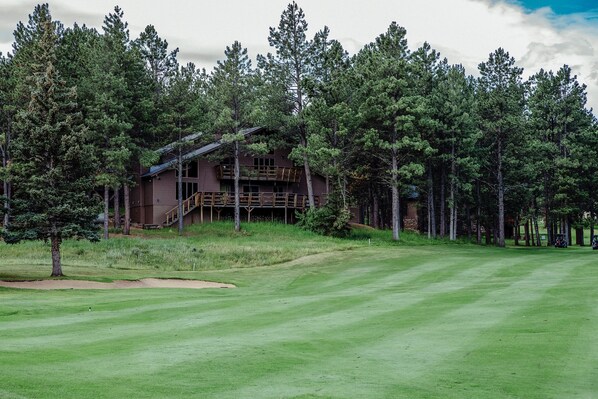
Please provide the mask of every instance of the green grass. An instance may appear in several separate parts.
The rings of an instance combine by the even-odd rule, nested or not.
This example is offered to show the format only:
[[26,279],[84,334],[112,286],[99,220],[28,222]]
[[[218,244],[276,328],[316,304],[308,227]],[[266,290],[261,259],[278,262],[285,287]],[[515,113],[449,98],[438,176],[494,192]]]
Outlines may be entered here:
[[[163,276],[167,274],[175,275],[180,272],[187,272],[218,269],[253,267],[281,263],[309,255],[332,250],[345,250],[366,244],[359,241],[341,240],[319,236],[313,233],[300,230],[293,226],[274,223],[245,224],[241,234],[234,233],[231,223],[222,223],[187,226],[184,237],[179,237],[176,229],[136,231],[132,237],[114,236],[109,240],[96,243],[68,240],[62,246],[63,267],[65,274],[88,277],[119,278],[135,278],[137,274]],[[24,242],[17,245],[5,245],[0,242],[0,254],[2,258],[0,265],[0,278],[9,279],[26,277],[31,278],[42,278],[47,276],[50,270],[49,244],[40,242]]]
[[[467,398],[592,398],[598,391],[598,289],[598,253],[587,248],[498,249],[468,245],[419,245],[421,237],[405,235],[414,244],[397,246],[388,243],[387,233],[362,231],[357,240],[324,239],[288,226],[254,225],[242,236],[228,234],[228,226],[194,227],[183,240],[166,231],[150,233],[136,239],[115,239],[96,247],[81,246],[86,252],[68,269],[72,272],[86,271],[87,278],[130,276],[164,275],[233,282],[240,288],[224,290],[174,290],[170,289],[41,291],[0,289],[0,398]],[[226,251],[253,251],[251,264],[236,264],[234,256],[198,271],[176,270],[171,264],[159,269],[122,258],[110,268],[101,266],[100,252],[119,246],[130,249],[125,240],[148,242],[151,257],[158,263],[161,255],[154,245],[203,248],[206,256],[226,255]],[[43,250],[31,243],[19,248],[0,245],[0,273],[33,275],[49,273],[48,265],[4,264],[25,253],[32,259],[41,259],[34,251]],[[77,254],[77,243],[68,243],[65,253]],[[269,265],[258,266],[262,248]],[[296,259],[282,264],[275,261],[276,257]],[[283,255],[267,251],[280,247]]]

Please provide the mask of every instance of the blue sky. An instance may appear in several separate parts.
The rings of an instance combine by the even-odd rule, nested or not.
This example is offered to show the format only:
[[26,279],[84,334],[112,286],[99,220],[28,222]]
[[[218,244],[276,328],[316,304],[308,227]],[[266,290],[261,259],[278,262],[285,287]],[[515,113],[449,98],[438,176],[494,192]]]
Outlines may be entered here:
[[549,7],[558,15],[567,15],[577,13],[598,12],[598,0],[555,0],[551,1],[539,0],[520,0],[515,1],[528,9],[535,10],[544,7]]
[[[489,54],[499,47],[504,47],[524,70],[525,78],[542,69],[555,71],[565,64],[569,65],[580,80],[588,85],[588,104],[598,116],[598,0],[369,0],[295,0],[305,12],[311,35],[326,25],[331,29],[331,37],[340,41],[349,53],[354,54],[380,34],[394,21],[406,28],[410,49],[416,49],[426,41],[452,63],[462,64],[470,74],[477,75],[479,63],[487,60]],[[224,47],[239,39],[251,57],[271,51],[267,39],[269,27],[277,25],[282,11],[291,0],[84,0],[48,0],[53,17],[70,26],[75,22],[100,29],[105,15],[117,4],[123,9],[133,39],[149,24],[153,24],[162,38],[166,38],[172,48],[180,47],[179,60],[183,63],[190,61],[210,71],[223,55]],[[40,0],[0,0],[0,51],[5,54],[11,50],[12,33],[18,21],[27,21],[27,16]]]

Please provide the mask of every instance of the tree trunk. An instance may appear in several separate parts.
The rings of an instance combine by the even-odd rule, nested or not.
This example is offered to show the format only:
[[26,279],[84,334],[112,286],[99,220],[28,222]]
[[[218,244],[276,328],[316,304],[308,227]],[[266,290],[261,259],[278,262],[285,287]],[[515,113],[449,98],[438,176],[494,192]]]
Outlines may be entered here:
[[307,144],[305,144],[304,147],[303,159],[306,183],[308,194],[308,198],[310,209],[315,209],[315,202],[313,190],[313,185],[312,178],[307,152]]
[[126,235],[130,235],[130,221],[131,217],[130,216],[130,188],[128,183],[124,183],[123,188],[124,201],[125,213],[124,217],[125,217],[124,223],[123,234]]
[[445,190],[445,186],[446,174],[443,168],[441,175],[440,196],[440,208],[439,235],[444,238],[446,234],[446,218],[445,211],[446,207]]
[[576,227],[575,232],[576,230],[576,244],[579,246],[584,246],[584,231],[583,226],[581,227]]
[[590,213],[590,241],[591,243],[595,234],[595,229],[594,222],[595,214],[592,210]]
[[468,241],[471,242],[472,240],[472,230],[471,225],[472,227],[471,214],[471,209],[470,205],[467,205],[466,209],[467,229],[467,233]]
[[525,246],[528,247],[530,246],[530,223],[529,218],[528,218],[525,223],[524,228],[524,234]]
[[392,188],[391,186],[392,193],[392,224],[393,240],[398,241],[400,238],[400,204],[399,200],[398,179],[398,162],[397,157],[396,150],[392,149]]
[[476,241],[479,246],[482,242],[481,223],[481,191],[479,179],[476,183],[476,195],[477,199],[476,210]]
[[553,244],[553,240],[552,223],[551,219],[550,219],[548,210],[546,207],[545,212],[545,224],[547,232],[547,243],[549,246]]
[[432,170],[432,166],[430,164],[428,167],[428,238],[436,238],[436,220],[434,198],[434,186]]
[[519,215],[517,215],[515,220],[514,235],[514,244],[515,246],[519,246],[519,242],[520,226]]
[[121,227],[120,216],[120,188],[117,184],[114,189],[114,220],[113,224],[115,229],[119,229]]
[[239,233],[241,229],[240,216],[240,194],[239,190],[240,172],[239,155],[240,157],[240,146],[238,141],[235,141],[234,154],[234,199],[235,203],[234,214],[234,230]]
[[498,159],[497,158],[498,164],[497,173],[498,195],[498,239],[497,246],[501,247],[505,247],[505,219],[504,196],[504,186],[502,166],[502,142],[499,137],[498,142],[498,149],[497,153]]
[[104,218],[103,223],[104,239],[108,239],[109,237],[109,207],[110,203],[109,190],[109,186],[105,184],[104,189]]
[[449,202],[450,206],[450,214],[449,235],[449,239],[452,241],[456,240],[457,211],[456,196],[456,191],[457,189],[455,180],[457,171],[456,172],[455,153],[455,145],[453,140],[451,148],[451,164],[450,187],[450,198]]
[[371,217],[373,222],[373,227],[377,229],[380,228],[379,220],[379,200],[377,195],[374,191],[373,196],[373,206],[372,213]]
[[61,265],[61,253],[60,255],[61,238],[59,234],[55,232],[50,238],[51,244],[52,266],[52,272],[51,277],[58,277],[63,276]]
[[[7,115],[7,123],[4,146],[2,148],[2,164],[3,168],[6,168],[10,159],[10,152],[11,130],[11,123],[12,123],[10,115]],[[11,187],[11,183],[7,180],[3,180],[3,192],[5,197],[4,206],[4,217],[3,224],[5,230],[8,227],[10,219],[10,209]]]
[[179,148],[178,153],[177,161],[178,175],[177,185],[178,195],[177,209],[178,213],[178,234],[182,236],[184,227],[183,220],[183,200],[184,202],[182,186],[183,184],[182,180],[183,172],[183,165],[182,148]]

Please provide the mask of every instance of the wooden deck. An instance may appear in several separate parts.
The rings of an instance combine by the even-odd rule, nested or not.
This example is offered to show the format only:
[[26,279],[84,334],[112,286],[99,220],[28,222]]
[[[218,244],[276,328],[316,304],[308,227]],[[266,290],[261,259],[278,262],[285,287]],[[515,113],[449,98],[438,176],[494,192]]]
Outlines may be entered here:
[[[309,207],[308,195],[289,193],[282,193],[262,192],[260,193],[240,193],[240,206],[248,211],[249,216],[253,209],[282,209],[284,210],[305,209]],[[189,213],[196,208],[200,209],[202,222],[204,208],[215,209],[219,211],[224,208],[234,208],[234,194],[226,192],[197,192],[183,202],[183,216]],[[168,226],[174,224],[178,219],[178,207],[175,207],[166,213],[166,220],[164,224]],[[320,206],[320,198],[316,196],[315,199],[316,206]]]
[[[259,167],[241,166],[240,170],[241,180],[266,181],[273,181],[282,182],[297,183],[301,181],[303,171],[302,168],[292,167],[261,166]],[[234,179],[234,169],[232,165],[216,165],[216,174],[218,179],[223,180],[230,180]]]

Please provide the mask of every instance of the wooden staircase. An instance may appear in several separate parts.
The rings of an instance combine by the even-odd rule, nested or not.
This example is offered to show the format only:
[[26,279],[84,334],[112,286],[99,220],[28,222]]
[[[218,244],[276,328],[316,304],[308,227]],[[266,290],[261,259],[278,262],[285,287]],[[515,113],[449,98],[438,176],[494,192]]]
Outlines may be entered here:
[[[191,196],[183,201],[183,217],[192,211],[200,205],[201,193],[197,192]],[[167,227],[172,225],[176,223],[179,219],[179,210],[178,205],[166,213],[166,219],[163,225]]]

